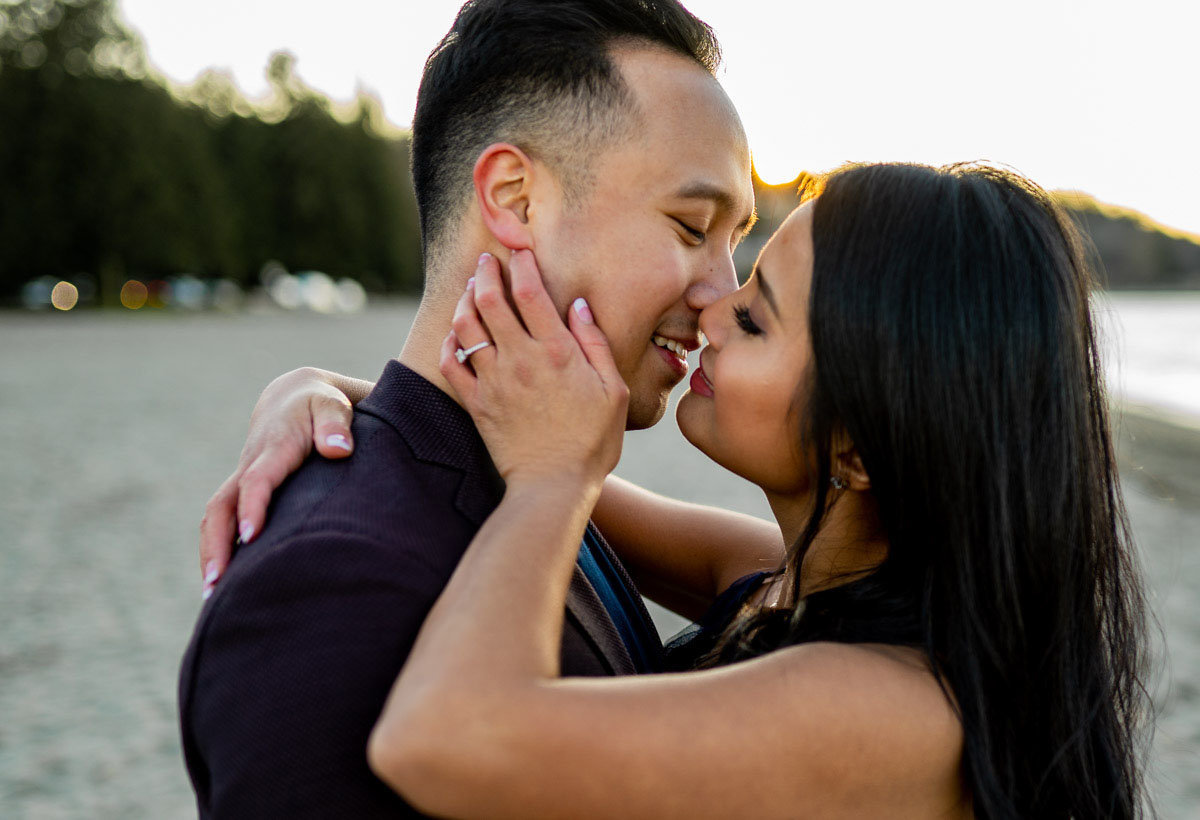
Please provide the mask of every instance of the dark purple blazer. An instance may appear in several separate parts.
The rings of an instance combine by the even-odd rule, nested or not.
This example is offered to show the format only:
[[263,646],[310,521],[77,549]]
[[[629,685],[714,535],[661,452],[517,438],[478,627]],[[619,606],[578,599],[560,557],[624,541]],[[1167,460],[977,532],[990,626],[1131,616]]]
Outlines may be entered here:
[[[369,771],[365,754],[368,735],[425,617],[476,531],[502,498],[503,485],[467,413],[439,389],[396,361],[391,361],[370,396],[358,406],[353,425],[356,452],[346,460],[311,459],[277,492],[265,530],[253,544],[240,548],[201,613],[181,668],[179,696],[183,749],[202,818],[404,817],[418,815]],[[562,672],[569,677],[633,674],[631,657],[594,589],[577,567],[568,596],[562,647]],[[626,584],[633,584],[607,545],[602,543]],[[633,620],[647,628],[651,622],[643,609]],[[648,645],[661,649],[657,635],[646,635]]]

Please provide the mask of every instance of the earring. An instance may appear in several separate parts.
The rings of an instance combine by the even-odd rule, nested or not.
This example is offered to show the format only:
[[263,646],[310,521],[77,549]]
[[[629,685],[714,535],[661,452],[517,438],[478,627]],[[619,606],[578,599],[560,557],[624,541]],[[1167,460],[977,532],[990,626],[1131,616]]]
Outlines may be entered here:
[[830,481],[833,488],[839,490],[845,490],[848,486],[847,482],[840,476],[832,476]]

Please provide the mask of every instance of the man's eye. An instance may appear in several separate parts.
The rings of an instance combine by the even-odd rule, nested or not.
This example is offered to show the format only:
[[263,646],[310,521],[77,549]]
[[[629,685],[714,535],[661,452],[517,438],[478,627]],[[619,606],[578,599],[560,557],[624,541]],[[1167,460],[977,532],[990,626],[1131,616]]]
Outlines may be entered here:
[[735,320],[739,327],[745,332],[750,335],[759,335],[763,333],[762,329],[755,323],[750,314],[749,307],[742,305],[738,305],[733,308],[733,312]]
[[701,243],[705,240],[706,236],[705,232],[697,229],[691,226],[682,220],[676,218],[675,220],[697,243]]

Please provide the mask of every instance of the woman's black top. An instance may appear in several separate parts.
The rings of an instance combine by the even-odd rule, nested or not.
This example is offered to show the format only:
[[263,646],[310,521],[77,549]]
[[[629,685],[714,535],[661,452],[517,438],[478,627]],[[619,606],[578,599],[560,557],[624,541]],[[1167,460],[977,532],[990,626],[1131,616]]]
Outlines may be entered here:
[[[790,612],[781,610],[765,626],[757,642],[763,651],[788,645],[821,641],[848,643],[871,643],[921,647],[924,641],[919,609],[913,600],[891,594],[879,577],[871,575],[864,578],[812,594],[805,599],[799,620],[793,625]],[[718,596],[709,609],[699,620],[670,639],[665,646],[667,671],[683,671],[691,669],[715,648],[720,638],[741,612],[747,601],[772,573],[758,572],[741,578]],[[762,652],[748,651],[742,656],[751,656]]]

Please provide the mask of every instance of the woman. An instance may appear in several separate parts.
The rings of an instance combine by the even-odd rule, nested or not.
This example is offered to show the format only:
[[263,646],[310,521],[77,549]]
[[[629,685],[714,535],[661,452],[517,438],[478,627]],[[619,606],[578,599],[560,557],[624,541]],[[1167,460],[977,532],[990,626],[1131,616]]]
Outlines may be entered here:
[[[838,172],[774,234],[745,287],[703,311],[700,325],[709,343],[677,412],[681,429],[692,445],[766,491],[786,550],[776,571],[750,575],[728,588],[696,630],[671,648],[675,664],[695,671],[613,680],[561,680],[556,667],[563,603],[581,534],[592,507],[602,531],[616,495],[650,513],[615,521],[614,547],[634,562],[654,559],[656,537],[677,547],[678,509],[605,479],[619,456],[625,391],[585,306],[571,313],[569,334],[544,293],[514,316],[496,268],[484,264],[462,299],[442,369],[480,429],[507,484],[506,498],[479,533],[428,619],[371,738],[369,758],[378,775],[425,812],[458,816],[1133,817],[1144,812],[1140,758],[1143,601],[1117,482],[1088,297],[1090,285],[1077,234],[1044,192],[1016,175],[981,166],[928,167],[862,166]],[[726,579],[747,568],[743,549],[712,570]],[[537,274],[518,258],[511,277],[532,289]],[[462,365],[451,352],[487,340],[493,343]]]

